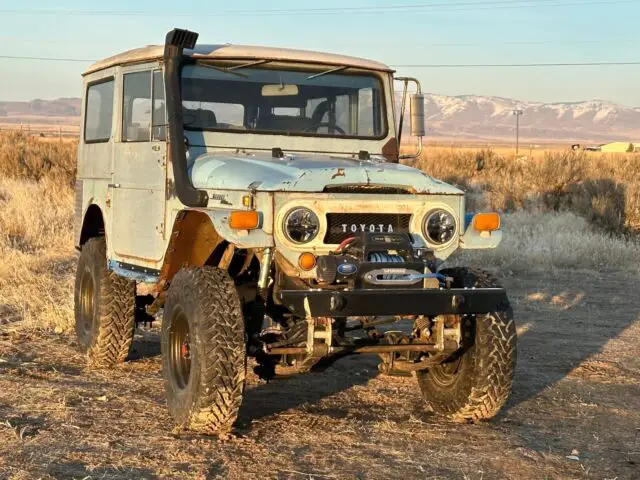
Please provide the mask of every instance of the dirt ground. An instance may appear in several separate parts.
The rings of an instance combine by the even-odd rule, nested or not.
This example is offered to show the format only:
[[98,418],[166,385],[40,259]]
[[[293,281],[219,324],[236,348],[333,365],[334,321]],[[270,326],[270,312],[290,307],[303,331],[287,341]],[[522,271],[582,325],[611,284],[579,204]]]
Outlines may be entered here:
[[502,413],[491,422],[478,425],[454,424],[425,411],[415,379],[378,376],[376,356],[351,357],[340,361],[324,372],[264,383],[251,374],[235,435],[226,440],[173,433],[165,405],[160,367],[157,327],[137,334],[132,360],[113,371],[88,370],[72,336],[23,330],[15,324],[0,325],[0,479],[56,478],[100,479],[169,478],[380,479],[402,478],[517,479],[567,478],[640,479],[640,312],[639,277],[628,274],[558,271],[504,279],[519,322],[519,361],[512,398]]

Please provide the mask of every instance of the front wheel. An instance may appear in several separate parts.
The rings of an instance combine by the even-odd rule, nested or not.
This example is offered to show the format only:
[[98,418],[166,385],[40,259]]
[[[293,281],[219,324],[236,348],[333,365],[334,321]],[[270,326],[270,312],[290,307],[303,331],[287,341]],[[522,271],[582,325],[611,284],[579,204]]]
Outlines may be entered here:
[[225,270],[211,267],[191,268],[181,269],[172,280],[164,307],[164,315],[162,325],[162,359],[168,408],[178,427],[209,435],[227,434],[236,420],[243,394],[246,365],[246,355],[244,319],[240,302],[234,283]]
[[[507,401],[511,389],[516,363],[516,349],[517,335],[511,307],[507,305],[505,311],[465,316],[462,320],[463,348],[442,364],[417,373],[418,382],[426,403],[437,413],[448,415],[455,420],[475,422],[493,417]],[[440,272],[454,279],[453,287],[484,288],[499,287],[497,281],[486,272],[470,270],[465,268],[454,268]]]

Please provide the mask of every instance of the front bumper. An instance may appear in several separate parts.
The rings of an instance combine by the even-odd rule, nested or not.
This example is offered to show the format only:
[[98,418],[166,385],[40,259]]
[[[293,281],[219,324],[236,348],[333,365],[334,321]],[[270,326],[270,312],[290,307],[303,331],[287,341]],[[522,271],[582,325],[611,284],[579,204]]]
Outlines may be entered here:
[[[285,290],[277,293],[278,299],[297,316],[305,317],[309,314],[314,317],[401,315],[417,315],[434,316],[444,314],[479,314],[506,310],[509,306],[505,288],[483,288],[481,289],[374,289],[331,291],[325,290]],[[308,299],[308,312],[305,306],[305,298]]]

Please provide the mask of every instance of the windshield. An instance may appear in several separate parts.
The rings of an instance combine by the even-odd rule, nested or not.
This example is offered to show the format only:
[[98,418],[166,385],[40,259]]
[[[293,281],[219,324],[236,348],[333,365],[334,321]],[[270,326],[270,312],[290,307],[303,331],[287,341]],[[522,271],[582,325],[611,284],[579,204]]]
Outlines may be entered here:
[[205,130],[294,135],[311,135],[360,138],[385,138],[387,129],[381,83],[377,76],[336,72],[336,68],[323,71],[308,72],[259,68],[239,68],[231,71],[220,67],[199,64],[185,66],[182,71],[182,95],[185,130]]

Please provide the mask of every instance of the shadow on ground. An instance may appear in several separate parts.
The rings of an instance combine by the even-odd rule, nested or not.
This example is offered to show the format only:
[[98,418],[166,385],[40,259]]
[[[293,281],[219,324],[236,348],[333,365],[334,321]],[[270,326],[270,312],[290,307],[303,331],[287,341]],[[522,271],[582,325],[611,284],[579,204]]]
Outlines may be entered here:
[[318,403],[322,400],[349,389],[357,385],[364,385],[378,375],[377,365],[379,361],[376,356],[354,356],[341,359],[322,372],[314,372],[273,380],[267,383],[261,383],[254,387],[246,389],[239,417],[238,425],[248,425],[252,420],[256,420],[304,405],[313,405]]

